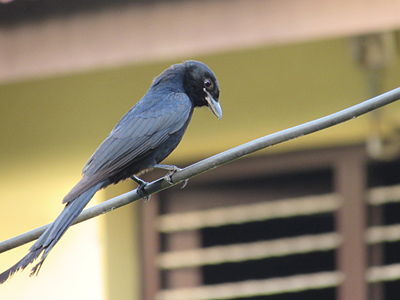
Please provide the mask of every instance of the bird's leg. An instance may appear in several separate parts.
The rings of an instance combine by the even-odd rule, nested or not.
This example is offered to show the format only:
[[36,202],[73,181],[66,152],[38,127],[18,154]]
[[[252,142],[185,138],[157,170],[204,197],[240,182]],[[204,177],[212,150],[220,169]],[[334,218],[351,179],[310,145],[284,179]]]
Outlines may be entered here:
[[[174,165],[158,164],[154,165],[153,168],[156,168],[165,170],[169,171],[168,174],[166,174],[164,178],[168,183],[173,184],[175,183],[172,180],[172,175],[176,173],[178,171],[182,170],[182,169]],[[185,179],[181,187],[181,189],[185,188],[188,182],[188,179]]]
[[144,188],[149,183],[145,181],[134,175],[132,175],[131,178],[133,180],[138,184],[137,191],[140,197],[144,198],[146,202],[147,201],[150,200],[151,196],[152,195],[147,194],[147,193]]

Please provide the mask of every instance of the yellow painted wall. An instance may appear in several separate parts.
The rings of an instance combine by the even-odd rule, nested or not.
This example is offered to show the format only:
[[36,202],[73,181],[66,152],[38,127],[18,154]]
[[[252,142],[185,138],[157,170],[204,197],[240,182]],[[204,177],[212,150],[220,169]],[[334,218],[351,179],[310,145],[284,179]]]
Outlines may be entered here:
[[[62,208],[60,202],[62,198],[79,178],[81,169],[86,160],[118,120],[145,92],[154,76],[173,62],[169,61],[59,76],[0,85],[0,239],[2,240],[53,220]],[[358,102],[367,97],[365,82],[360,70],[353,64],[347,39],[337,39],[303,44],[264,48],[198,57],[210,65],[218,75],[222,90],[221,96],[224,118],[219,122],[204,108],[197,112],[182,143],[168,161],[176,163],[199,159],[266,134],[319,117]],[[18,275],[6,285],[0,287],[0,299],[25,299],[34,295],[41,299],[131,299],[137,297],[139,281],[138,274],[137,239],[135,212],[128,207],[77,226],[65,235],[49,256],[38,278],[28,279],[26,273]],[[360,142],[369,134],[368,118],[364,117],[328,130],[275,147],[271,151],[282,151]],[[26,246],[0,255],[0,270],[4,269],[24,254]],[[388,71],[385,88],[394,88],[398,83],[399,64],[397,60]],[[399,103],[385,109],[385,115],[398,123]],[[121,277],[110,279],[104,270]],[[115,272],[118,267],[127,267],[122,273]],[[123,278],[120,289],[115,284]],[[104,199],[108,195],[101,194],[98,198]]]
[[[64,236],[48,258],[37,278],[28,278],[28,272],[18,273],[12,279],[0,287],[0,299],[24,300],[31,299],[103,299],[103,272],[101,242],[99,234],[98,221],[92,220],[73,228]],[[10,161],[2,165],[0,173],[0,191],[1,195],[0,210],[1,227],[0,232],[0,239],[2,240],[52,221],[62,208],[60,200],[70,186],[78,167],[76,163],[64,161],[34,161],[27,148],[26,158],[20,157],[26,164],[16,162],[14,167]],[[25,254],[28,247],[24,246],[0,255],[0,267],[2,271]],[[2,155],[2,162],[6,160]]]
[[[103,263],[104,279],[107,283],[105,286],[105,295],[106,299],[140,299],[140,295],[142,279],[140,272],[141,267],[139,261],[140,250],[139,237],[138,219],[137,215],[139,211],[138,206],[138,201],[132,204],[111,212],[102,220],[101,225],[102,238],[104,242]],[[135,186],[130,180],[124,182],[106,189],[103,195],[105,199],[109,199],[134,188]]]

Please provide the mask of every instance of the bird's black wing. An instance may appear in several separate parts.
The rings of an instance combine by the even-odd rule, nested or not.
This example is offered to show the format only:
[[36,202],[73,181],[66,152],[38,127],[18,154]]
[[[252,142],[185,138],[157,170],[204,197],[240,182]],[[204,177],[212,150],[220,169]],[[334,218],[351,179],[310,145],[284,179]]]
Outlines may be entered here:
[[89,176],[104,174],[108,176],[118,170],[129,164],[138,157],[151,150],[156,148],[161,144],[172,134],[178,131],[185,125],[189,118],[192,110],[191,102],[187,95],[183,93],[171,93],[165,98],[150,105],[144,109],[138,105],[136,112],[135,107],[126,114],[95,152],[89,160],[83,170],[84,175]]
[[64,202],[68,202],[73,200],[75,196],[89,187],[108,178],[129,165],[144,154],[154,149],[167,140],[169,136],[181,129],[187,122],[191,115],[193,108],[190,100],[186,94],[182,93],[169,93],[166,95],[160,95],[161,99],[157,99],[154,95],[145,95],[151,99],[144,98],[125,115],[109,135],[98,148],[86,164],[83,170],[83,177],[80,183],[65,197]]

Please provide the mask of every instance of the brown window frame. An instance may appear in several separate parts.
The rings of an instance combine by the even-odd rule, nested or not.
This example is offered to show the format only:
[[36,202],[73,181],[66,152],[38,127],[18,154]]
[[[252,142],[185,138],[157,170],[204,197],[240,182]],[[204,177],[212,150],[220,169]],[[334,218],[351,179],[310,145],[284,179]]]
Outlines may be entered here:
[[[191,180],[187,189],[212,183],[215,180],[239,178],[250,174],[254,175],[280,174],[302,170],[309,170],[325,168],[332,168],[333,172],[334,193],[338,194],[343,201],[341,207],[335,212],[335,219],[337,231],[341,236],[343,241],[336,250],[336,269],[342,273],[342,279],[337,288],[337,299],[342,300],[350,299],[355,300],[362,300],[369,299],[379,300],[383,299],[380,283],[369,286],[365,278],[369,263],[375,265],[382,262],[382,251],[379,244],[369,248],[371,250],[368,257],[365,235],[367,228],[367,206],[366,202],[367,180],[366,166],[369,160],[363,145],[316,150],[311,150],[251,157],[220,168]],[[160,249],[160,238],[155,221],[160,207],[160,199],[173,197],[180,189],[176,189],[162,193],[141,206],[141,231],[143,283],[143,300],[154,300],[161,287],[161,280],[160,271],[157,266],[158,249]],[[175,273],[169,280],[169,284],[173,286],[179,286],[178,282],[183,281],[192,285],[201,285],[201,273],[198,268],[189,268]],[[183,232],[169,242],[180,248],[184,242],[184,248],[197,247],[199,243],[198,232],[197,230]],[[369,218],[370,225],[379,224],[380,216],[379,209],[375,209]],[[186,207],[191,204],[189,199]]]

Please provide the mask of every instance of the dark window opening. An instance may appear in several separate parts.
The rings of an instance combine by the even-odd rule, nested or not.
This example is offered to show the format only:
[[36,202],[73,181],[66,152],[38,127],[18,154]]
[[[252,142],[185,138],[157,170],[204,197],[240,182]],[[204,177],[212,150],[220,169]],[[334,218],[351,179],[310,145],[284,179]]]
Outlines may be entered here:
[[217,265],[205,266],[202,268],[203,280],[204,284],[215,284],[227,282],[236,282],[245,280],[260,279],[264,279],[289,276],[300,274],[306,274],[332,270],[335,270],[335,258],[334,251],[329,251],[325,252],[316,252],[308,254],[294,255],[257,260],[248,261],[237,263],[230,263]]

